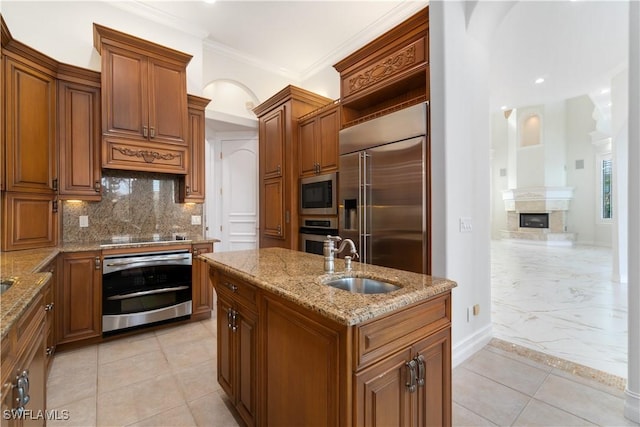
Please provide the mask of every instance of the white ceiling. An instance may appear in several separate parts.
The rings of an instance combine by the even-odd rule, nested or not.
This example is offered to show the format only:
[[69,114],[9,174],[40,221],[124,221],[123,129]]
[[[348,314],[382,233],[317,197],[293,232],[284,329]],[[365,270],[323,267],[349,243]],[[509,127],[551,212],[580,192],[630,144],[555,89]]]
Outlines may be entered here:
[[361,46],[398,24],[427,5],[427,1],[421,0],[388,1],[384,0],[328,0],[267,1],[217,0],[214,4],[203,1],[145,0],[113,2],[114,5],[182,30],[204,39],[208,48],[221,50],[256,64],[265,69],[279,73],[295,80],[303,80],[318,71],[332,65],[353,51],[355,46]]
[[[467,10],[489,9],[489,15],[481,16],[490,34],[484,41],[490,44],[490,91],[492,112],[505,105],[509,108],[546,103],[584,94],[594,94],[609,86],[611,77],[626,68],[628,35],[628,1],[574,1],[558,0],[554,1],[526,1],[493,3],[481,1],[467,3]],[[213,5],[203,1],[129,0],[113,2],[117,6],[203,38],[208,48],[222,51],[288,77],[294,81],[301,81],[326,68],[353,52],[355,46],[361,46],[399,23],[427,5],[427,1],[341,0],[252,1],[236,0],[217,0]],[[533,83],[538,76],[546,78],[543,84]]]

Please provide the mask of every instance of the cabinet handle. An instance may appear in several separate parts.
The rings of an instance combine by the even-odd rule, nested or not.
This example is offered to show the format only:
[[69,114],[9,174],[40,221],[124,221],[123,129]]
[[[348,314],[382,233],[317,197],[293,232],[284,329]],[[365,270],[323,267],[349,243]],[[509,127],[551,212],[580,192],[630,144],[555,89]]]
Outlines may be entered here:
[[156,136],[155,127],[150,127],[150,137],[153,138]]
[[46,348],[46,355],[48,356],[52,356],[55,350],[55,346],[51,346]]
[[232,311],[232,326],[231,328],[233,332],[236,332],[238,328],[237,327],[237,311],[233,310]]
[[95,192],[100,193],[101,191],[101,185],[100,181],[95,181],[94,186],[94,188]]
[[53,179],[52,183],[52,187],[53,191],[58,191],[58,179],[56,178],[54,179]]
[[425,360],[423,355],[418,355],[413,359],[416,360],[417,366],[417,385],[422,388],[425,384],[426,369],[425,368]]
[[228,282],[224,282],[224,285],[230,290],[235,293],[236,291],[237,293],[237,286],[233,284]]
[[58,202],[57,200],[53,200],[52,205],[52,209],[53,213],[57,213],[58,211]]
[[95,259],[95,268],[96,270],[100,270],[101,268],[101,261],[99,256],[96,256]]
[[281,174],[281,165],[277,165],[277,173],[280,174]]
[[197,249],[193,249],[192,253],[194,257],[195,256],[198,256],[199,254],[199,250]]
[[186,192],[186,195],[190,195],[191,192],[189,184],[188,186],[187,184],[185,188]]
[[232,309],[229,309],[227,312],[228,328],[231,329],[232,327]]
[[408,371],[407,374],[408,378],[408,382],[406,384],[407,390],[411,393],[415,392],[417,388],[416,383],[416,373],[417,363],[415,359],[413,359],[408,362],[407,361],[405,365]]
[[148,130],[147,126],[143,126],[143,136],[146,138],[148,138]]
[[315,163],[314,165],[315,169],[315,173],[318,174],[320,173],[320,165],[319,163]]
[[16,408],[20,411],[24,410],[24,406],[26,406],[30,400],[29,391],[29,370],[23,370],[21,374],[17,376],[16,381],[16,388],[18,396],[16,400],[18,408]]
[[280,235],[281,235],[282,231],[282,228],[280,224],[277,227],[277,234]]
[[44,306],[44,308],[45,312],[49,312],[49,311],[53,310],[54,306],[54,303],[52,302]]

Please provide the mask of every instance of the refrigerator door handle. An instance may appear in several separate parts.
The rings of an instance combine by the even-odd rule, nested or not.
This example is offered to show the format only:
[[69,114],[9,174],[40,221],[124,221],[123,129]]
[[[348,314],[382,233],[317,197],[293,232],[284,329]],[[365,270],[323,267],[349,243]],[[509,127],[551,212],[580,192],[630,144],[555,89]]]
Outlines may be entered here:
[[369,171],[370,165],[368,161],[370,154],[366,151],[362,153],[362,161],[363,165],[362,176],[363,185],[361,186],[362,196],[362,225],[361,229],[362,235],[362,241],[361,250],[363,254],[363,258],[362,262],[370,264],[372,255],[369,250],[370,233],[369,226],[371,220],[370,215],[371,213],[369,191],[371,187],[371,183],[368,182],[370,175]]
[[358,153],[358,204],[357,208],[359,211],[357,216],[358,218],[358,244],[361,256],[362,263],[366,262],[366,253],[364,249],[363,242],[363,206],[364,208],[363,199],[363,159],[364,153]]

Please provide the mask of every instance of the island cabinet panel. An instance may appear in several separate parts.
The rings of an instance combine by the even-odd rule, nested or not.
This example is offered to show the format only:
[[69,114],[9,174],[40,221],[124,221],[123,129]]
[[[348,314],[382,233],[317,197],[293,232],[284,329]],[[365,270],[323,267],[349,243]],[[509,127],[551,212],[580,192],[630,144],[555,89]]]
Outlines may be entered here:
[[230,398],[236,409],[245,423],[250,426],[256,425],[256,417],[258,404],[257,397],[258,360],[257,356],[258,348],[258,337],[257,290],[254,286],[240,280],[215,272],[211,270],[211,278],[217,292],[217,362],[218,382]]
[[192,253],[193,257],[192,266],[192,319],[201,319],[210,318],[213,307],[213,290],[209,278],[209,272],[208,265],[203,261],[197,258],[199,255],[213,252],[213,243],[195,244],[192,247]]
[[61,262],[61,271],[56,314],[58,322],[58,344],[66,344],[101,336],[101,285],[102,279],[101,254],[98,250],[91,252],[80,252],[63,254]]
[[94,23],[94,45],[102,57],[102,132],[103,138],[102,167],[110,168],[184,174],[188,173],[188,117],[186,83],[186,67],[192,56],[101,26]]
[[261,425],[270,426],[300,425],[311,426],[339,426],[340,422],[342,389],[340,370],[341,366],[340,350],[344,349],[346,331],[346,327],[318,318],[297,307],[293,307],[278,298],[267,295],[263,297],[262,310],[262,357],[260,369],[263,379],[261,391],[263,407]]

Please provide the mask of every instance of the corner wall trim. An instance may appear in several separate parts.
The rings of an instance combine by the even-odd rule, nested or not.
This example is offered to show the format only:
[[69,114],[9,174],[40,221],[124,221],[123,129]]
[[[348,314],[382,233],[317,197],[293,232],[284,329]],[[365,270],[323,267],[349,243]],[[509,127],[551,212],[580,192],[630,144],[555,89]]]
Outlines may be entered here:
[[488,324],[483,328],[477,331],[463,340],[463,341],[456,344],[452,349],[452,368],[456,367],[481,349],[490,342],[493,337],[492,329],[492,325]]

